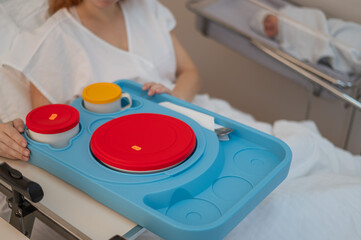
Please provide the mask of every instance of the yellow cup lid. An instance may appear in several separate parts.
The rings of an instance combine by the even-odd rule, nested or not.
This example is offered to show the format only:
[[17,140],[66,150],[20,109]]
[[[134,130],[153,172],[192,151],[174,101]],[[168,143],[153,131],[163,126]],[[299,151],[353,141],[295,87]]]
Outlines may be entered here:
[[105,104],[113,102],[117,100],[121,97],[122,91],[121,93],[121,89],[117,84],[111,83],[101,82],[103,83],[98,83],[92,84],[84,88],[82,95],[84,101],[95,104]]

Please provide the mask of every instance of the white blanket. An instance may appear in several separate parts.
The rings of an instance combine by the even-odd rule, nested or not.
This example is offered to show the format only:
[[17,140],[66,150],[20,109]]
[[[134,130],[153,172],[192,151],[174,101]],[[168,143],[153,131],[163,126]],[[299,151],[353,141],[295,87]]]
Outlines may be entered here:
[[329,27],[330,35],[333,36],[332,43],[334,50],[335,56],[331,65],[336,69],[342,72],[346,72],[350,73],[359,74],[361,73],[361,25],[352,22],[348,22],[338,19],[329,19],[328,22]]
[[336,147],[329,141],[321,136],[315,124],[311,121],[295,122],[283,120],[276,121],[273,126],[257,121],[251,116],[236,110],[227,103],[216,99],[209,99],[205,96],[196,97],[195,103],[203,107],[222,114],[258,129],[270,133],[286,142],[291,148],[293,156],[289,174],[285,181],[272,193],[225,238],[229,240],[278,240],[283,239],[287,240],[322,239],[332,240],[347,239],[361,239],[361,207],[359,203],[361,198],[361,156],[354,156],[348,152]]
[[293,157],[288,178],[273,192],[247,217],[228,235],[226,239],[250,239],[254,240],[287,239],[325,239],[329,240],[350,239],[361,239],[361,207],[359,203],[361,196],[361,156],[353,156],[349,153],[336,147],[320,135],[312,122],[299,122],[277,121],[273,127],[274,135],[285,141],[292,149]]
[[361,26],[355,23],[347,22],[337,19],[327,19],[324,13],[318,9],[297,7],[288,5],[280,10],[279,27],[279,33],[276,39],[279,43],[281,49],[299,60],[317,64],[321,59],[325,59],[334,70],[344,73],[351,74],[357,74],[361,73]]
[[329,34],[327,20],[323,12],[319,10],[310,8],[301,8],[288,5],[280,9],[279,26],[279,32],[276,39],[279,43],[282,50],[302,61],[308,61],[306,62],[316,63],[323,58],[333,58],[334,54],[329,42]]

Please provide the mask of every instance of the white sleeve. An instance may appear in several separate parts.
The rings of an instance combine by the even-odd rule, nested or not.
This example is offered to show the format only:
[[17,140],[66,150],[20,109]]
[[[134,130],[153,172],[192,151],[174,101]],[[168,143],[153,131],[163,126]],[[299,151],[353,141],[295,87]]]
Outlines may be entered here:
[[[11,69],[15,72],[24,74],[31,83],[38,88],[41,93],[52,103],[59,103],[59,98],[49,93],[52,91],[46,91],[48,86],[54,81],[48,81],[52,74],[56,79],[57,73],[55,67],[58,63],[53,63],[53,61],[57,60],[56,55],[57,57],[60,47],[48,46],[43,42],[47,43],[49,41],[42,41],[41,38],[30,32],[24,31],[16,37],[9,52],[5,55],[2,68]],[[59,86],[55,86],[53,87],[59,91],[53,91],[57,93],[61,92]],[[8,81],[9,77],[6,77],[5,80]],[[64,65],[68,62],[64,61]],[[12,79],[16,79],[14,77],[10,77]],[[49,57],[50,54],[54,57]]]
[[0,122],[6,122],[12,120],[16,118],[20,118],[24,120],[27,114],[31,109],[31,100],[30,96],[29,85],[25,78],[23,74],[13,69],[2,66],[0,70]]
[[161,24],[164,24],[168,31],[172,31],[175,27],[176,25],[176,21],[173,15],[168,8],[167,8],[159,2],[158,1],[154,1],[155,7],[155,11],[156,17]]
[[19,27],[17,26],[11,18],[6,12],[6,9],[3,9],[2,5],[0,5],[0,56],[0,63],[1,63],[4,56],[9,50],[15,38],[20,31]]
[[59,103],[70,104],[79,91],[79,79],[86,81],[91,73],[87,64],[86,55],[79,43],[75,43],[74,39],[65,34],[63,29],[57,26],[57,22],[63,19],[61,15],[53,15],[46,23],[39,28],[31,32],[23,31],[22,34],[18,35],[13,44],[12,48],[4,59],[3,65],[8,66],[19,72],[22,72],[31,83],[52,103]]

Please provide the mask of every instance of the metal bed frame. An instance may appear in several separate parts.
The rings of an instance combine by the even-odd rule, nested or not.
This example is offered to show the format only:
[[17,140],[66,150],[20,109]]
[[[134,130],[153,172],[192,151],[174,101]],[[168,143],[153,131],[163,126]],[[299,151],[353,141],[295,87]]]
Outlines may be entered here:
[[[45,194],[40,185],[23,176],[21,172],[9,166],[6,162],[0,163],[0,192],[6,196],[8,205],[11,210],[10,224],[27,237],[30,238],[32,233],[35,217],[65,238],[71,240],[91,240],[91,238],[73,226],[42,204],[40,202]],[[134,239],[145,230],[141,226],[137,225],[122,236],[118,235],[113,236],[108,240],[129,240]]]

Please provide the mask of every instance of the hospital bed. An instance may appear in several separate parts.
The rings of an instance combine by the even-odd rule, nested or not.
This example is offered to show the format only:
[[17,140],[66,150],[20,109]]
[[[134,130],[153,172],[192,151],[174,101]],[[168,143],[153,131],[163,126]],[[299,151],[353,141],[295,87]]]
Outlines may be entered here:
[[[280,188],[256,208],[226,239],[239,239],[241,235],[243,239],[263,239],[250,237],[256,232],[262,233],[269,239],[276,239],[269,232],[271,228],[263,229],[258,229],[258,226],[270,226],[274,223],[280,223],[283,227],[282,231],[288,230],[292,232],[297,225],[292,225],[292,219],[303,213],[295,209],[293,205],[297,199],[303,200],[303,195],[314,196],[327,192],[325,204],[320,206],[314,214],[314,219],[320,219],[323,215],[317,218],[317,214],[328,207],[327,203],[334,199],[341,204],[343,213],[338,220],[347,218],[351,210],[356,215],[355,209],[361,209],[356,205],[352,206],[343,204],[339,197],[345,196],[344,200],[357,199],[361,184],[360,179],[360,172],[357,163],[361,161],[360,156],[353,156],[335,147],[319,135],[315,129],[308,134],[308,128],[303,127],[309,123],[290,123],[279,121],[273,127],[269,124],[257,122],[249,115],[232,109],[225,101],[210,99],[205,96],[197,96],[195,104],[276,136],[289,144],[294,154],[293,165],[288,178]],[[46,216],[51,216],[48,223],[56,228],[70,239],[122,239],[122,236],[133,240],[142,231],[141,227],[99,203],[79,190],[37,167],[27,163],[0,158],[0,162],[6,162],[14,168],[19,170],[27,177],[40,184],[46,193],[40,203],[35,204],[40,218],[47,223]],[[355,178],[352,185],[348,185],[344,182],[333,181],[342,177],[342,175],[332,174],[327,177],[315,173],[333,172],[329,168],[336,166],[338,162],[343,162],[345,166],[351,166],[348,171],[339,171],[346,175],[351,175]],[[311,194],[297,186],[306,186],[306,180],[317,182],[322,179],[334,184],[337,188],[321,185],[312,187]],[[351,84],[349,87],[335,87],[336,90],[344,91],[356,89],[357,81],[350,80]],[[341,235],[347,232],[353,237],[357,229],[350,229],[347,224],[343,229],[337,229]],[[244,38],[243,43],[258,50],[249,40],[240,35],[233,33],[235,36]],[[285,66],[285,70],[294,79],[296,74],[289,68]],[[9,186],[1,185],[0,189],[10,195]],[[281,67],[283,65],[269,57],[275,66]],[[308,199],[302,203],[311,205],[312,201]],[[326,218],[325,222],[333,220],[333,217]],[[356,227],[360,221],[355,217]],[[290,197],[297,191],[294,198]],[[332,210],[326,212],[332,215]],[[213,23],[208,23],[209,28]],[[338,190],[343,190],[340,195]],[[298,77],[304,82],[304,78]],[[307,166],[301,165],[307,162]],[[307,227],[303,231],[308,232]],[[298,225],[303,223],[297,221]],[[307,180],[306,176],[311,176]],[[6,228],[11,228],[5,224]]]
[[[346,8],[340,5],[340,1],[330,1],[324,2],[320,1],[284,0],[194,0],[187,3],[188,8],[197,15],[197,27],[200,32],[206,36],[213,39],[245,56],[278,73],[283,76],[304,86],[309,89],[309,94],[307,108],[305,114],[305,119],[309,118],[310,110],[312,106],[312,96],[321,96],[327,98],[338,98],[345,102],[347,106],[351,106],[351,119],[348,126],[346,139],[343,146],[346,148],[354,122],[355,115],[355,111],[361,110],[360,93],[361,78],[360,74],[349,74],[334,70],[328,66],[321,64],[302,61],[282,50],[277,42],[271,39],[256,33],[250,26],[251,18],[261,9],[266,10],[278,15],[279,9],[287,5],[313,7],[319,8],[325,12],[328,17],[336,17],[351,21],[360,23],[361,21],[357,12],[360,8],[360,4],[349,1],[349,6],[356,6],[352,9],[348,8],[348,12],[338,10]],[[285,21],[289,21],[293,24],[291,19],[285,17]],[[361,49],[356,50],[361,54]]]

